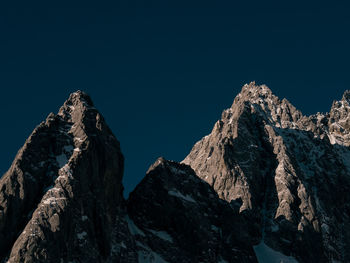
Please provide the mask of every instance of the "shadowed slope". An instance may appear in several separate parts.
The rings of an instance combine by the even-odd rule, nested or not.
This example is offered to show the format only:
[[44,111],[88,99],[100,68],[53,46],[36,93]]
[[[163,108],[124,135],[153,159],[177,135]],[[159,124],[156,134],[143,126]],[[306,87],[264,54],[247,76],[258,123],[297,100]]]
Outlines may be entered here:
[[183,162],[190,165],[200,177],[212,185],[220,197],[229,202],[240,199],[243,203],[240,208],[241,213],[251,224],[252,237],[258,242],[265,242],[270,246],[288,255],[292,255],[302,262],[331,262],[332,260],[349,261],[350,231],[349,210],[350,172],[349,145],[347,123],[350,106],[345,93],[341,101],[333,103],[331,114],[319,114],[306,117],[285,99],[280,100],[264,85],[260,86],[251,83],[244,86],[235,99],[231,108],[223,112],[222,117],[215,125],[211,133],[195,144],[190,153]]
[[123,157],[120,151],[119,143],[105,123],[103,118],[93,106],[91,99],[83,92],[79,91],[72,94],[59,111],[57,115],[51,113],[46,120],[37,127],[18,153],[9,171],[0,180],[0,239],[1,257],[9,256],[9,262],[53,262],[68,261],[78,257],[85,262],[98,262],[101,258],[105,258],[109,255],[110,245],[110,235],[116,216],[118,207],[122,202],[122,189]]

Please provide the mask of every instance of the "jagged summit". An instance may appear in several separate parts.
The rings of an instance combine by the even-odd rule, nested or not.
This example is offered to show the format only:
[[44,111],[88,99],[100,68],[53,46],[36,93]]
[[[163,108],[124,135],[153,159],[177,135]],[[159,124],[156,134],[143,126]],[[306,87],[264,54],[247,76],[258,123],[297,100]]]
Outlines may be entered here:
[[97,110],[92,107],[93,103],[87,94],[79,91],[70,95],[68,99],[60,109],[57,115],[51,113],[46,120],[36,128],[19,151],[9,170],[0,180],[0,261],[8,257],[8,262],[67,262],[79,258],[85,262],[96,262],[102,257],[108,257],[111,239],[110,233],[115,222],[118,208],[122,203],[122,188],[123,159],[118,142]]
[[188,166],[184,164],[178,163],[174,161],[168,160],[161,156],[162,157],[157,158],[157,159],[149,168],[147,172],[147,174],[158,167],[162,167],[162,168],[166,169],[170,167],[177,167],[181,170],[189,170],[186,172],[190,173],[194,173],[192,169]]
[[231,209],[229,204],[219,199],[216,193],[206,182],[202,181],[188,165],[178,163],[160,158],[150,167],[145,177],[130,195],[128,203],[128,213],[133,223],[138,226],[138,231],[134,232],[140,262],[154,263],[161,262],[182,262],[186,263],[195,262],[209,263],[216,262],[256,262],[250,239],[245,230],[247,227],[235,210]]
[[242,111],[254,112],[255,114],[264,115],[265,117],[265,121],[269,122],[274,125],[277,125],[281,127],[286,127],[295,128],[298,126],[297,121],[303,117],[302,113],[295,108],[287,99],[280,99],[272,93],[272,91],[265,85],[258,85],[254,82],[244,85],[240,93],[236,97],[233,102],[232,107],[223,112],[222,121],[228,119],[229,124],[233,123],[233,119],[230,117],[236,118],[241,115]]
[[51,113],[44,122],[37,126],[18,153],[10,168],[0,180],[0,263],[31,262],[67,263],[78,262],[162,263],[185,262],[244,262],[261,263],[268,258],[277,262],[350,262],[350,118],[349,91],[345,92],[342,100],[334,102],[329,113],[305,116],[285,99],[280,100],[264,85],[257,85],[253,82],[245,85],[234,100],[232,107],[224,111],[220,120],[216,122],[211,133],[196,143],[189,154],[181,164],[161,157],[150,167],[145,177],[130,195],[128,200],[124,200],[122,182],[124,159],[117,140],[87,94],[80,91],[71,94],[60,109],[58,114]]
[[[59,110],[58,115],[67,120],[72,118],[72,116],[79,117],[76,115],[83,115],[85,111],[89,110],[94,109],[94,105],[89,95],[86,93],[82,91],[79,90],[69,95],[71,96],[67,99]],[[82,118],[76,118],[79,120]]]
[[[350,196],[343,191],[350,188],[350,152],[348,146],[350,142],[350,109],[343,100],[334,103],[329,114],[319,114],[306,117],[285,99],[280,100],[264,85],[258,86],[254,82],[244,86],[235,99],[231,108],[223,112],[221,119],[215,124],[211,133],[197,142],[183,162],[191,166],[200,178],[208,182],[223,200],[236,203],[240,201],[240,212],[251,224],[252,238],[259,244],[257,248],[268,246],[287,255],[292,255],[302,262],[329,262],[333,260],[349,261],[349,255],[343,250],[350,251],[350,219],[346,214],[349,208]],[[332,205],[337,202],[337,209]],[[333,189],[338,189],[336,194]]]
[[350,90],[346,90],[343,95],[342,98],[342,100],[348,102],[346,103],[350,104]]
[[257,85],[254,81],[247,84],[246,84],[242,87],[241,91],[235,98],[231,107],[232,108],[237,106],[235,105],[245,102],[257,103],[258,104],[263,103],[263,104],[268,102],[269,100],[278,99],[266,85]]
[[77,105],[81,102],[86,104],[86,106],[93,106],[93,102],[91,98],[86,92],[80,90],[76,90],[78,91],[71,93],[69,97],[66,101],[65,104],[68,104]]
[[[196,176],[194,172],[189,166],[160,158],[151,167],[144,180],[130,196],[128,201],[124,200],[122,193],[123,156],[118,142],[87,94],[80,91],[71,94],[60,109],[58,115],[51,113],[33,132],[17,155],[10,169],[0,180],[0,262],[59,262],[180,262],[213,262],[228,258],[230,262],[257,262],[249,238],[240,227],[242,223],[237,213],[221,200],[217,196],[212,188]],[[209,212],[207,219],[203,220],[202,214]],[[192,250],[192,239],[198,248]],[[220,238],[221,232],[225,232],[223,241]],[[232,221],[238,221],[232,226]]]
[[276,127],[309,131],[313,132],[319,139],[328,138],[331,144],[337,144],[346,146],[350,146],[350,120],[349,116],[350,110],[349,91],[345,91],[342,99],[338,101],[334,101],[329,113],[319,113],[308,116],[304,115],[297,109],[285,98],[281,99],[274,95],[270,89],[265,85],[256,85],[254,81],[244,85],[241,92],[236,96],[231,107],[223,112],[221,119],[213,128],[228,129],[235,133],[238,126],[234,124],[239,120],[242,121],[242,116],[245,116],[244,111],[249,115],[253,114],[259,116],[263,122]]
[[269,97],[273,95],[272,91],[265,85],[264,84],[260,85],[256,84],[255,80],[251,82],[246,84],[242,87],[240,94],[238,94],[238,96],[243,95],[253,98],[260,97],[265,98]]

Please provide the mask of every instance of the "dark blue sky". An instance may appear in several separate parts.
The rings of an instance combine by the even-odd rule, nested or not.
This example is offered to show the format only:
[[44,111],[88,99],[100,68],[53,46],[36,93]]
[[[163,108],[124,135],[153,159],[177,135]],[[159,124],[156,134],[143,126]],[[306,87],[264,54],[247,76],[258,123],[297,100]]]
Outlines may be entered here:
[[328,5],[317,2],[299,3],[292,1],[280,1],[276,3],[261,1],[228,1],[204,1],[187,3],[179,1],[146,2],[116,1],[112,4],[65,6],[46,2],[37,5],[10,7],[0,3],[0,84],[1,90],[0,175],[8,169],[16,153],[35,126],[45,119],[49,112],[56,112],[71,92],[80,89],[89,93],[119,140],[126,160],[124,183],[127,193],[141,180],[147,169],[159,156],[180,161],[187,155],[194,143],[209,132],[223,110],[229,107],[244,83],[254,80],[260,84],[267,84],[279,98],[285,97],[305,114],[328,111],[333,99],[339,99],[345,89],[349,89],[350,37],[350,6],[343,1],[329,1]]

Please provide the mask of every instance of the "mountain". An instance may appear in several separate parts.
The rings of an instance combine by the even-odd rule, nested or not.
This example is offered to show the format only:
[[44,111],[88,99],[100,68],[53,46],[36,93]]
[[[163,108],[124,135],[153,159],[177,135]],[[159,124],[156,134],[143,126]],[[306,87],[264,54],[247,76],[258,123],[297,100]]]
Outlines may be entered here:
[[253,82],[244,86],[234,101],[231,108],[224,111],[220,120],[215,124],[211,134],[198,141],[183,162],[190,165],[200,177],[211,185],[222,199],[230,203],[241,203],[240,213],[250,224],[250,234],[258,251],[266,245],[287,255],[291,255],[301,262],[350,262],[350,194],[350,173],[349,128],[350,92],[345,92],[342,100],[333,103],[330,113],[305,116],[285,99],[280,100],[264,85],[259,86]]
[[247,232],[248,227],[240,217],[238,211],[231,208],[229,204],[219,198],[213,188],[199,178],[189,166],[160,158],[150,168],[146,176],[130,195],[127,208],[129,215],[140,230],[136,231],[136,243],[138,244],[139,262],[154,262],[149,258],[154,252],[162,257],[164,261],[160,260],[155,262],[240,262],[256,262],[250,238]]
[[52,113],[33,132],[19,151],[10,168],[0,180],[0,262],[120,262],[124,263],[145,262],[248,262],[350,262],[350,151],[350,122],[348,115],[350,108],[350,92],[345,92],[342,100],[334,102],[329,113],[305,116],[285,99],[280,100],[264,85],[257,85],[253,82],[244,86],[229,109],[225,110],[210,134],[197,142],[184,161],[180,163],[159,158],[149,169],[144,178],[130,194],[128,199],[124,200],[122,183],[124,159],[119,143],[88,95],[81,91],[73,92],[56,115]]
[[232,210],[229,204],[219,198],[214,190],[205,182],[200,179],[189,166],[160,159],[152,166],[144,179],[130,195],[129,200],[124,200],[122,182],[124,157],[121,152],[119,143],[86,93],[79,91],[72,94],[60,109],[57,115],[52,113],[33,132],[19,151],[10,168],[0,180],[0,262],[180,262],[256,262],[250,238],[243,229],[247,227],[240,217],[237,211]]
[[51,113],[46,120],[36,128],[19,151],[10,168],[1,179],[0,184],[0,258],[8,257],[10,262],[60,262],[62,257],[64,262],[78,258],[84,262],[95,262],[108,256],[109,246],[112,231],[118,208],[123,202],[122,191],[123,157],[120,151],[119,143],[105,123],[102,117],[94,107],[90,98],[84,93],[80,91],[72,94],[60,109],[57,115]]

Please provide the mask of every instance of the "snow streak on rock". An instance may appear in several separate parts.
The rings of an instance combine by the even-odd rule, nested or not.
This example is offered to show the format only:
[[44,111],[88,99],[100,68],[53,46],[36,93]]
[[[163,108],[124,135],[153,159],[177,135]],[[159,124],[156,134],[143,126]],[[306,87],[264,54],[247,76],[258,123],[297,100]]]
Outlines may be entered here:
[[350,116],[349,91],[345,92],[342,99],[333,103],[330,113],[305,116],[285,99],[281,100],[273,94],[269,88],[251,83],[244,86],[234,101],[231,108],[224,111],[221,118],[215,125],[211,133],[196,143],[190,153],[183,162],[191,166],[200,178],[208,182],[216,191],[221,198],[239,207],[241,214],[251,225],[251,234],[256,244],[267,244],[270,248],[286,255],[291,255],[301,262],[315,262],[350,261],[350,220],[349,216],[350,188],[349,150]]

